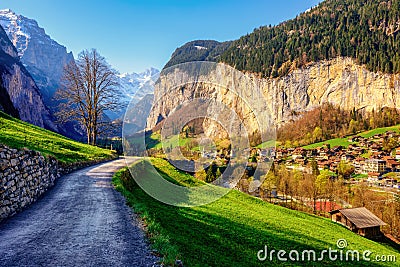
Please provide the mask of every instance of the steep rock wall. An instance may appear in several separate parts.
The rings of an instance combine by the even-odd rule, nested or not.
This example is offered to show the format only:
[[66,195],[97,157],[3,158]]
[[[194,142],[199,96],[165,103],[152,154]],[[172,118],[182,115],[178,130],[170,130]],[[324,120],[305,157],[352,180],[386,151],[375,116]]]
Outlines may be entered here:
[[[275,119],[276,123],[280,124],[292,118],[296,112],[312,109],[327,101],[348,110],[355,108],[368,111],[385,107],[396,107],[400,100],[400,75],[393,75],[370,72],[364,67],[356,64],[354,60],[349,58],[338,58],[331,60],[314,63],[302,69],[298,69],[283,77],[274,79],[259,79],[253,73],[245,74],[248,78],[235,80],[235,88],[240,94],[235,94],[224,88],[219,88],[214,84],[217,80],[227,85],[232,84],[232,72],[218,73],[218,80],[213,74],[202,78],[210,82],[196,85],[187,85],[179,87],[179,90],[173,90],[165,95],[166,88],[173,87],[177,85],[169,83],[169,79],[165,79],[156,87],[153,107],[147,122],[148,129],[152,128],[159,123],[162,118],[166,118],[173,109],[184,102],[200,96],[217,100],[234,109],[241,118],[250,125],[255,125],[257,122],[255,117],[251,115],[251,110],[257,108],[269,110]],[[239,95],[252,99],[259,98],[257,107],[247,105]],[[210,124],[205,127],[209,133],[218,134],[220,128],[215,124]],[[258,87],[263,95],[261,96],[254,95],[254,87]]]
[[[3,29],[0,26],[0,81],[2,82],[1,87],[5,89],[8,92],[4,92],[12,102],[13,106],[18,112],[21,119],[38,126],[53,130],[57,130],[57,126],[53,122],[49,111],[44,104],[42,97],[33,79],[20,61],[16,50],[11,43]],[[4,106],[3,110],[8,110]]]

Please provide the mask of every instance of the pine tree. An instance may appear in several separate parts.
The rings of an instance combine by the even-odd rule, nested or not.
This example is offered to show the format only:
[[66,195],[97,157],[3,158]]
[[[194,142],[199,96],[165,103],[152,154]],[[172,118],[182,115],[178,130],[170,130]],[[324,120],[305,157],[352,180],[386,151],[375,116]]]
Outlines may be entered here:
[[205,182],[210,183],[212,183],[215,179],[215,177],[213,171],[213,165],[212,165],[210,166],[209,166],[208,170],[207,170]]

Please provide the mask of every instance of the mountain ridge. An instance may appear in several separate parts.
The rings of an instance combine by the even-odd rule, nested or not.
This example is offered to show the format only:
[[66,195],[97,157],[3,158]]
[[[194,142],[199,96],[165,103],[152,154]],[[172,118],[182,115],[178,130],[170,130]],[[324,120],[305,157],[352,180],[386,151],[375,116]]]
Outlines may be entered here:
[[[118,75],[119,79],[120,89],[122,96],[118,101],[120,107],[124,107],[117,111],[113,112],[107,111],[106,114],[111,120],[122,120],[126,111],[126,109],[131,101],[138,102],[140,101],[148,95],[154,93],[152,87],[146,85],[152,78],[154,79],[160,72],[158,69],[151,67],[139,73],[131,72],[133,73],[125,73]],[[148,106],[149,101],[145,101],[142,103],[147,103]],[[146,109],[150,108],[145,105]]]
[[[328,0],[290,20],[273,27],[267,26],[258,28],[252,33],[232,42],[211,61],[227,64],[241,71],[253,80],[263,92],[265,100],[262,104],[264,109],[269,109],[273,114],[278,125],[295,118],[298,112],[308,110],[327,102],[338,105],[347,110],[357,109],[369,111],[385,107],[396,107],[400,100],[400,68],[394,75],[395,66],[400,63],[400,48],[397,50],[392,47],[400,45],[400,40],[387,47],[377,45],[377,39],[382,38],[382,33],[389,36],[388,40],[398,40],[397,27],[389,27],[383,30],[371,28],[371,32],[361,34],[359,46],[353,45],[347,29],[352,22],[362,24],[371,21],[371,25],[376,24],[381,12],[389,17],[397,18],[397,25],[400,32],[400,1],[392,1],[380,0],[375,2],[370,0],[362,0],[361,4],[354,0],[346,0],[334,1]],[[247,110],[244,106],[238,105],[239,101],[237,97],[225,95],[221,92],[217,93],[212,86],[203,86],[203,88],[185,87],[182,91],[182,95],[172,96],[165,96],[160,103],[155,103],[150,117],[148,121],[149,128],[153,127],[159,122],[159,118],[166,118],[175,105],[189,101],[196,95],[218,100],[232,108],[239,114],[246,114]],[[333,57],[321,58],[315,57],[316,61],[308,60],[313,57],[303,53],[309,48],[311,53],[313,45],[321,42],[307,42],[310,35],[293,32],[289,42],[285,38],[291,34],[282,30],[295,24],[297,20],[302,19],[301,29],[317,30],[318,23],[324,23],[327,14],[335,20],[339,17],[338,24],[341,28],[337,29],[330,24],[326,24],[325,31],[313,36],[329,40],[338,35],[337,41],[329,41],[324,45],[331,45],[335,51],[337,43],[343,40],[347,41],[341,49],[347,51],[345,45],[350,44],[352,49],[348,48],[349,56],[345,53],[337,54]],[[192,41],[177,49],[180,52],[189,51],[186,56],[179,53],[172,54],[171,59],[166,66],[172,62],[184,63],[188,61],[197,60],[195,55],[185,48],[196,45],[196,41]],[[361,46],[367,55],[375,51],[379,52],[376,58],[364,64],[352,54],[356,53],[360,57]],[[360,5],[364,5],[364,13],[360,15],[363,19],[354,21],[355,17],[346,17],[346,14],[358,14],[357,9]],[[289,62],[278,59],[281,49],[290,60]],[[381,62],[392,62],[392,71],[385,69]],[[219,129],[215,126],[206,127],[210,133],[218,133]],[[376,9],[379,14],[375,15],[369,12],[371,7],[381,7]],[[305,57],[303,63],[296,57],[296,53]],[[390,61],[386,61],[390,54],[396,55]],[[357,37],[354,28],[350,33]],[[387,53],[380,60],[379,55],[383,53]],[[314,24],[309,24],[309,20],[316,20]],[[286,48],[287,44],[291,44],[291,49]],[[376,48],[368,49],[368,44]],[[250,117],[241,119],[252,121]],[[382,23],[389,26],[394,23]],[[257,124],[254,120],[249,124]],[[232,51],[239,51],[235,55]],[[249,86],[243,84],[244,89]],[[381,31],[378,35],[375,31]],[[208,77],[212,81],[214,77]],[[157,87],[155,94],[157,99]]]
[[43,101],[42,96],[35,82],[22,63],[21,63],[15,48],[12,44],[3,28],[0,26],[0,76],[1,85],[0,83],[1,94],[3,97],[1,103],[3,110],[10,114],[35,125],[55,131],[57,127],[53,122],[49,111]]
[[[52,121],[56,121],[55,113],[58,112],[58,102],[54,97],[56,90],[60,89],[64,66],[70,62],[74,62],[74,58],[72,52],[67,52],[67,48],[51,38],[46,32],[44,28],[41,28],[36,20],[20,15],[9,9],[0,10],[0,26],[4,27],[8,37],[15,48],[11,46],[9,48],[13,56],[19,57],[24,66],[24,68],[34,80],[39,89],[45,104],[49,108]],[[106,114],[111,121],[117,120],[121,120],[125,112],[124,108],[134,97],[138,101],[143,97],[154,92],[142,86],[152,77],[160,72],[154,68],[150,68],[140,73],[128,73],[119,75],[119,82],[121,86],[121,98],[117,100],[121,107],[121,111],[115,112],[107,111]],[[58,124],[56,129],[59,133],[76,140],[83,140],[84,136],[82,127],[78,123],[66,122],[68,123]]]
[[21,61],[32,76],[36,82],[42,93],[46,103],[50,108],[54,108],[54,102],[53,97],[55,90],[59,88],[64,66],[74,60],[72,52],[68,53],[66,47],[58,43],[47,34],[44,29],[40,27],[36,20],[19,15],[9,9],[0,10],[0,24],[7,33],[8,37],[16,48]]

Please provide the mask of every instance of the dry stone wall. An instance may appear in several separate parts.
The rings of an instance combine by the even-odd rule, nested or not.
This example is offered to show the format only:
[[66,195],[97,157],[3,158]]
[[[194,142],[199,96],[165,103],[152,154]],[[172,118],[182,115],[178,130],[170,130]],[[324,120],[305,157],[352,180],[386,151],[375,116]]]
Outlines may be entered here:
[[25,149],[19,150],[0,145],[0,221],[15,214],[34,202],[45,192],[54,185],[55,180],[60,176],[58,161],[50,157],[46,158],[39,153],[34,151]]

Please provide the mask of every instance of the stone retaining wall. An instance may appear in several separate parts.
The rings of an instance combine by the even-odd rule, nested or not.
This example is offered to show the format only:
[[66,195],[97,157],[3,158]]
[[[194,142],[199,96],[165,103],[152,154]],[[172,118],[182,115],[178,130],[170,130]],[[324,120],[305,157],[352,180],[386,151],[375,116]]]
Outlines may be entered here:
[[16,150],[0,144],[0,222],[5,219],[14,215],[34,202],[55,184],[56,179],[63,175],[71,172],[103,161],[82,162],[73,164],[63,164],[58,162],[55,158],[42,156],[39,152],[26,149]]
[[52,158],[46,158],[38,152],[25,149],[19,150],[0,145],[0,221],[15,214],[37,200],[41,195],[54,185],[55,180],[60,176],[58,169],[58,163],[56,159]]

